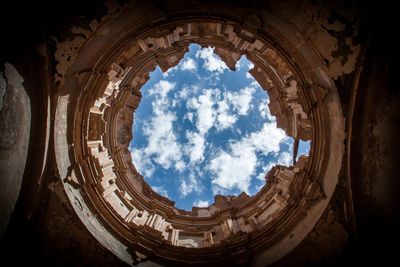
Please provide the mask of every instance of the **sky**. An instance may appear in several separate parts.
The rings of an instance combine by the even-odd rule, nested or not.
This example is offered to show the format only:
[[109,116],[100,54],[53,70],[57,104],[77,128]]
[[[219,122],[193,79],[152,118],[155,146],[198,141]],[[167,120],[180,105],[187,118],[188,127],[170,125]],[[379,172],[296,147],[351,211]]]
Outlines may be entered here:
[[[214,48],[208,47],[202,49],[199,45],[191,44],[189,50],[179,64],[164,73],[158,67],[150,75],[149,81],[141,88],[142,100],[134,114],[133,137],[129,147],[133,163],[148,184],[158,193],[176,202],[175,206],[181,209],[190,210],[193,206],[206,207],[213,203],[215,194],[237,195],[244,191],[250,195],[254,195],[265,185],[265,175],[276,164],[288,166],[292,165],[293,139],[287,136],[283,130],[276,127],[275,117],[270,114],[268,107],[269,99],[267,94],[248,72],[254,66],[244,55],[236,64],[236,71],[231,71],[219,57],[213,53]],[[309,153],[309,142],[300,142],[298,155]]]

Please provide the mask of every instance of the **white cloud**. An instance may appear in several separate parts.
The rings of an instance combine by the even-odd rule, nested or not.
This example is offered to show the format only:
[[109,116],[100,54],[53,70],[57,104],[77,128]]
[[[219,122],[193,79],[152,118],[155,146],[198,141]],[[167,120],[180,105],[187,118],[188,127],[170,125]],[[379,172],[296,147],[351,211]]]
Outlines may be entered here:
[[287,152],[281,152],[279,158],[275,161],[270,162],[265,166],[262,167],[262,171],[258,174],[256,178],[260,180],[265,181],[265,177],[267,173],[271,170],[273,166],[278,165],[289,166],[293,164],[292,160],[292,156],[291,151]]
[[247,144],[243,142],[242,151],[233,150],[231,155],[224,151],[220,151],[217,157],[211,160],[208,166],[209,170],[217,176],[212,178],[213,190],[214,194],[224,193],[224,189],[232,189],[237,188],[243,191],[248,192],[252,175],[254,175],[256,168],[257,158],[253,148]]
[[216,120],[217,118],[217,123],[216,127],[218,131],[231,127],[238,119],[238,117],[232,114],[229,109],[229,104],[227,103],[227,99],[222,100],[218,101],[218,108],[217,112],[218,114]]
[[254,64],[253,63],[249,61],[248,66],[249,71],[250,70],[254,68]]
[[189,121],[193,123],[193,113],[191,112],[189,112],[184,115],[184,119],[188,119]]
[[233,105],[233,109],[239,113],[239,115],[246,115],[248,110],[250,107],[250,103],[253,97],[253,93],[255,92],[255,88],[253,87],[245,87],[245,88],[238,92],[228,92],[226,93],[225,98]]
[[217,125],[217,130],[220,130],[231,127],[237,120],[238,118],[237,116],[231,115],[226,112],[222,113],[219,113],[217,117],[218,124]]
[[215,112],[213,108],[214,103],[216,103],[211,99],[211,95],[209,90],[205,95],[200,95],[199,100],[200,106],[198,110],[198,116],[197,127],[202,134],[206,133],[213,125],[215,120]]
[[[251,102],[253,98],[253,94],[255,91],[255,87],[246,87],[238,92],[224,92],[223,95],[219,89],[209,89],[203,90],[203,94],[197,97],[190,98],[187,104],[187,108],[195,110],[197,117],[197,122],[196,124],[197,128],[201,134],[206,134],[213,125],[218,131],[223,130],[232,126],[238,119],[238,115],[246,115],[251,106]],[[191,121],[191,115],[187,114],[187,118]]]
[[184,61],[183,62],[181,66],[181,70],[196,70],[197,68],[197,64],[192,58],[188,58]]
[[271,114],[268,106],[269,102],[269,98],[266,98],[265,100],[264,98],[260,104],[259,103],[258,110],[263,118],[269,118],[267,119],[271,122],[275,122],[276,120],[275,116],[272,116]]
[[149,90],[149,94],[151,95],[158,94],[161,99],[164,99],[167,95],[169,91],[175,87],[175,83],[173,83],[163,80],[161,80],[161,81],[154,85],[154,87]]
[[175,165],[175,169],[179,171],[177,172],[183,172],[185,170],[186,166],[185,162],[182,160],[180,160],[176,162]]
[[280,144],[283,142],[287,142],[288,138],[285,133],[282,129],[276,127],[275,123],[264,123],[263,127],[260,131],[251,133],[249,137],[244,139],[244,141],[250,142],[253,147],[254,147],[256,151],[262,152],[266,156],[272,152],[279,152],[280,148]]
[[292,153],[288,152],[284,152],[282,153],[281,153],[277,164],[278,164],[282,165],[287,166],[291,165],[293,160],[293,156]]
[[176,119],[175,113],[167,110],[170,106],[167,94],[174,88],[175,84],[162,80],[149,90],[151,95],[155,95],[155,99],[152,104],[154,115],[150,121],[144,123],[142,130],[144,137],[146,137],[148,143],[147,146],[137,150],[133,149],[132,152],[132,159],[139,172],[149,177],[153,174],[154,168],[154,162],[160,165],[165,169],[169,169],[171,166],[175,166],[178,171],[182,171],[185,166],[180,163],[182,156],[181,147],[173,130],[173,123]]
[[194,163],[197,162],[202,161],[204,160],[205,140],[205,136],[201,134],[196,132],[186,131],[186,136],[189,141],[189,143],[186,147],[187,153],[188,154],[190,159],[190,163]]
[[[213,90],[211,89],[207,89],[199,96],[190,98],[187,103],[187,109],[194,109],[196,114],[197,119],[196,124],[197,132],[189,131],[186,132],[186,137],[189,141],[189,144],[185,148],[185,154],[189,156],[191,164],[204,160],[205,142],[205,136],[210,128],[214,126],[217,114],[214,105],[216,105],[215,97],[220,93],[218,89]],[[192,112],[188,112],[185,116],[192,122],[194,117]]]
[[[145,146],[137,149],[131,148],[132,159],[138,171],[147,178],[151,178],[159,167],[174,171],[173,176],[181,183],[175,190],[180,191],[180,198],[184,198],[190,194],[199,194],[193,201],[193,206],[206,207],[212,202],[200,194],[205,188],[202,181],[206,178],[211,180],[211,188],[214,194],[225,194],[241,190],[249,193],[254,177],[265,182],[265,175],[270,168],[276,164],[287,165],[291,164],[292,154],[280,151],[280,144],[288,140],[283,131],[275,128],[276,121],[268,109],[268,99],[264,99],[255,109],[265,118],[271,119],[269,123],[265,123],[260,130],[249,133],[238,140],[226,140],[227,147],[219,148],[217,143],[214,144],[209,133],[213,133],[212,126],[218,132],[228,128],[232,128],[232,133],[242,133],[238,127],[234,127],[240,116],[248,115],[254,104],[255,92],[260,87],[248,72],[245,77],[252,79],[246,81],[249,85],[238,91],[233,91],[222,85],[222,91],[211,84],[219,85],[218,81],[227,67],[214,52],[214,48],[204,48],[196,53],[195,57],[185,59],[178,65],[162,74],[164,78],[170,75],[178,75],[177,70],[185,70],[194,71],[200,67],[209,71],[197,85],[183,85],[181,90],[175,90],[176,84],[165,80],[160,81],[149,90],[149,94],[153,96],[152,106],[153,114],[147,119],[142,121],[139,127],[146,141]],[[183,112],[177,108],[182,108],[186,105],[187,110],[183,117],[185,123],[192,122],[192,127],[189,131],[182,126],[177,126],[178,115]],[[243,75],[247,68],[252,68],[254,64],[241,60],[236,65]],[[275,161],[265,165],[256,157],[262,154],[275,157]],[[152,187],[159,194],[169,197],[165,189],[170,187],[162,185]]]
[[159,194],[163,196],[168,198],[168,192],[161,186],[152,186],[152,189]]
[[236,62],[235,66],[235,70],[240,71],[241,67],[242,67],[242,63],[240,59],[239,61]]
[[[211,127],[215,127],[218,132],[231,126],[238,120],[238,116],[233,113],[234,109],[241,115],[247,114],[255,89],[252,87],[247,87],[239,92],[226,92],[223,95],[219,89],[209,89],[203,90],[203,94],[197,97],[190,98],[187,104],[187,108],[194,109],[197,117],[196,126],[198,132],[187,132],[186,136],[189,141],[184,153],[190,157],[190,164],[204,160],[205,142],[205,136]],[[226,184],[225,179],[228,169],[221,168],[217,168],[217,162],[218,164],[227,159],[226,155],[221,154],[219,159],[215,159],[214,165],[210,165],[210,170],[221,174],[215,182],[216,185]],[[243,183],[237,180],[244,175],[240,172],[236,174],[236,179],[231,180],[230,186],[236,186],[243,190],[247,190],[249,185],[250,180]],[[243,162],[247,160],[255,159],[254,163],[250,163],[251,171],[249,175],[253,174],[256,161],[255,152],[246,159],[236,157],[231,159]],[[193,113],[187,113],[186,117],[192,121]],[[256,147],[248,142],[252,148]],[[222,95],[225,99],[220,99]]]
[[161,112],[155,115],[148,124],[146,124],[143,130],[145,136],[147,136],[148,142],[148,146],[143,150],[144,154],[148,156],[152,156],[153,160],[160,165],[165,169],[169,169],[173,163],[173,162],[181,160],[181,152],[180,145],[177,141],[177,138],[173,130],[172,122],[177,119],[176,118],[175,114],[171,112]]
[[181,198],[185,197],[189,194],[193,192],[201,193],[203,189],[195,177],[194,173],[191,173],[188,180],[182,180],[182,182],[180,188],[181,194],[182,192]]
[[[219,131],[232,126],[238,120],[238,116],[233,113],[232,109],[237,109],[240,114],[246,114],[249,108],[254,88],[246,88],[238,93],[224,93],[224,99],[221,99],[222,92],[218,89],[209,89],[203,90],[203,94],[190,98],[187,104],[187,108],[194,109],[197,119],[196,123],[197,133],[191,132],[187,132],[186,136],[189,141],[189,145],[186,146],[185,153],[190,159],[190,164],[204,160],[205,141],[205,137],[210,128],[214,126]],[[193,123],[193,113],[189,112],[185,116]]]
[[204,201],[203,200],[199,200],[193,203],[194,208],[195,207],[207,207],[209,206],[209,202],[208,200]]
[[[240,60],[236,62],[235,67],[236,71],[237,69],[239,72],[242,67],[246,67],[249,70],[253,68],[254,66],[254,64],[246,58],[247,57],[243,55],[240,59]],[[247,66],[246,64],[247,62]]]
[[[222,149],[218,152],[216,157],[211,160],[207,167],[215,176],[212,180],[213,188],[212,187],[214,193],[223,193],[227,190],[231,190],[235,188],[248,192],[252,176],[256,174],[256,169],[258,162],[256,153],[260,152],[267,156],[269,154],[279,152],[281,143],[287,141],[288,139],[283,130],[276,128],[273,123],[265,123],[260,131],[254,132],[238,141],[231,141],[230,146],[229,144],[230,154]],[[287,158],[285,157],[280,161],[286,162]],[[257,178],[260,178],[258,174]]]
[[268,165],[263,167],[261,172],[257,174],[259,175],[256,176],[256,180],[257,179],[261,181],[265,181],[265,177],[267,173],[272,167],[271,165],[271,168],[266,168],[269,167],[269,163]]
[[173,77],[174,73],[174,70],[175,72],[178,68],[178,65],[174,67],[167,70],[167,71],[162,74],[163,78],[165,78],[169,76],[171,73]]
[[204,93],[197,98],[191,98],[188,102],[187,107],[197,110],[197,122],[196,124],[197,128],[201,134],[207,133],[209,129],[213,126],[216,117],[216,113],[213,107],[215,104],[213,97],[213,90],[209,89],[204,91]]
[[175,98],[179,98],[178,97],[182,99],[183,100],[187,98],[189,94],[189,92],[188,87],[184,86],[175,97]]
[[140,173],[146,177],[151,177],[155,170],[155,168],[150,158],[146,155],[144,155],[143,149],[136,149],[132,148],[131,153],[132,160],[136,168]]
[[203,66],[205,69],[211,72],[216,72],[217,74],[221,73],[226,69],[228,69],[225,63],[215,54],[214,53],[214,48],[208,47],[197,51],[196,56],[198,58],[202,58],[205,62]]

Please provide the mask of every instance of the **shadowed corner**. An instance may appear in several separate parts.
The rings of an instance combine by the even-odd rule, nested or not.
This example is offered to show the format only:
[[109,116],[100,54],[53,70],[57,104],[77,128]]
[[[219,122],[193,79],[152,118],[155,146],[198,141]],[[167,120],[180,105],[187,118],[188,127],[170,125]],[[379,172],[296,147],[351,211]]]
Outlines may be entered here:
[[[147,265],[176,266],[182,265],[259,266],[309,266],[391,262],[396,254],[394,243],[399,235],[397,177],[399,106],[394,50],[391,30],[394,8],[386,3],[323,1],[250,1],[184,2],[176,1],[132,3],[128,1],[60,1],[48,4],[7,0],[2,6],[3,37],[0,58],[0,151],[1,251],[16,265],[36,264],[54,266],[96,265],[103,266]],[[197,198],[191,212],[175,208],[175,202],[162,195],[162,188],[150,187],[133,164],[129,143],[132,138],[133,114],[142,98],[140,88],[150,79],[149,75],[158,65],[165,78],[174,76],[173,70],[188,51],[191,43],[212,48],[230,70],[243,68],[235,63],[244,55],[254,64],[249,74],[268,92],[270,115],[276,117],[276,125],[294,140],[293,153],[287,157],[295,166],[274,166],[266,175],[266,184],[255,195],[215,196],[214,203]],[[184,61],[186,72],[194,69],[194,61]],[[210,61],[208,67],[220,72],[221,68]],[[245,167],[237,163],[232,177]],[[210,51],[198,56],[207,59]]]

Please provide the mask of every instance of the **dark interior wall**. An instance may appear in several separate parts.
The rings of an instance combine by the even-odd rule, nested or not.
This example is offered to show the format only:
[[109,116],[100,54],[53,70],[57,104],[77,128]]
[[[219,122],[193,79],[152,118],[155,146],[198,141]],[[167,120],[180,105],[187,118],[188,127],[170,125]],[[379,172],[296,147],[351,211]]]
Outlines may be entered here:
[[354,113],[351,119],[350,147],[348,151],[350,160],[350,179],[355,219],[355,226],[350,222],[348,207],[344,205],[348,198],[342,193],[348,190],[346,183],[346,168],[343,166],[338,185],[327,209],[311,233],[290,253],[273,266],[308,266],[389,265],[396,261],[397,249],[396,243],[400,235],[400,176],[398,170],[400,155],[400,146],[398,140],[400,129],[400,80],[398,63],[400,58],[398,54],[392,26],[397,25],[395,10],[392,5],[385,1],[378,4],[367,1],[358,5],[364,12],[365,18],[360,28],[360,40],[364,46],[356,71],[351,75],[344,75],[335,81],[340,96],[345,117],[349,120],[352,98],[354,93]]
[[[400,196],[399,192],[400,182],[398,170],[400,155],[400,146],[398,139],[400,128],[400,97],[397,54],[390,30],[386,27],[391,23],[379,23],[377,29],[371,37],[369,49],[366,56],[363,71],[360,78],[360,83],[357,94],[352,137],[351,173],[352,177],[352,186],[354,198],[354,207],[357,224],[357,231],[360,249],[366,262],[376,261],[376,263],[389,262],[394,258],[397,252],[394,245],[399,238],[400,208]],[[380,22],[390,22],[391,19],[385,19]]]
[[[19,196],[6,231],[0,240],[0,249],[2,257],[12,261],[15,266],[35,265],[44,266],[86,266],[90,265],[107,266],[126,266],[117,257],[102,247],[80,222],[69,202],[63,197],[63,193],[56,182],[60,179],[56,175],[52,138],[48,138],[48,131],[52,133],[53,121],[47,117],[53,115],[57,99],[57,94],[53,81],[54,60],[53,62],[54,44],[49,37],[50,35],[60,39],[68,38],[70,24],[80,15],[94,16],[93,12],[97,12],[95,1],[47,1],[38,2],[32,1],[7,1],[2,4],[2,13],[0,20],[2,27],[0,62],[2,66],[6,62],[12,63],[24,80],[23,85],[30,101],[31,113],[31,129],[29,139],[28,155],[23,176],[23,181]],[[0,174],[0,179],[7,179],[4,174]]]
[[[46,122],[47,117],[48,97],[47,78],[48,72],[44,71],[45,63],[45,58],[39,55],[35,50],[35,44],[41,43],[42,38],[40,22],[34,12],[30,13],[15,4],[5,2],[4,7],[7,11],[1,16],[2,34],[0,61],[1,69],[7,61],[12,64],[23,80],[22,85],[27,97],[29,98],[28,103],[18,104],[27,106],[18,108],[31,109],[29,125],[23,125],[31,129],[28,135],[29,145],[27,148],[27,160],[22,162],[22,166],[17,166],[22,173],[23,182],[21,187],[14,191],[15,195],[20,192],[27,192],[28,197],[23,200],[19,198],[17,203],[24,203],[15,205],[15,210],[19,209],[18,206],[31,207],[38,204],[34,199],[38,198],[38,182],[41,176],[45,160],[45,145],[47,127]],[[2,171],[0,176],[3,181],[16,178],[8,174],[13,170]],[[2,157],[7,159],[13,151],[9,152],[2,151]],[[9,205],[6,200],[1,202],[2,207]],[[3,188],[1,189],[11,193],[12,188]],[[8,134],[2,131],[1,135]],[[22,125],[17,125],[20,129]],[[19,117],[17,113],[15,117]],[[22,122],[14,122],[19,124]]]
[[[391,243],[399,238],[399,176],[397,168],[400,157],[400,148],[397,138],[400,127],[400,109],[399,82],[396,65],[398,58],[392,31],[396,16],[390,12],[391,8],[381,3],[377,9],[372,6],[365,7],[368,18],[364,27],[365,42],[370,41],[366,51],[356,96],[351,146],[351,179],[356,221],[356,233],[352,232],[344,206],[346,186],[344,172],[339,179],[339,184],[328,208],[314,229],[298,247],[275,265],[279,266],[330,265],[341,265],[347,262],[382,263],[394,257],[397,253]],[[99,245],[80,222],[69,203],[64,198],[57,181],[51,138],[46,140],[47,127],[52,127],[52,122],[48,125],[46,119],[49,111],[52,115],[57,96],[52,83],[54,66],[51,57],[54,47],[47,35],[53,35],[61,39],[68,38],[69,27],[76,16],[83,15],[89,17],[101,15],[104,10],[102,5],[79,1],[43,4],[9,1],[1,8],[8,11],[1,18],[3,40],[1,45],[0,62],[10,61],[24,78],[24,87],[30,99],[32,113],[30,143],[21,192],[8,228],[1,242],[2,257],[11,258],[18,264],[35,264],[58,266],[79,266],[86,265],[115,266],[124,265],[116,257]],[[342,91],[341,98],[345,116],[351,93]],[[343,77],[343,86],[351,86],[354,82],[354,77]],[[46,146],[49,152],[45,157]],[[47,162],[43,173],[43,165]]]

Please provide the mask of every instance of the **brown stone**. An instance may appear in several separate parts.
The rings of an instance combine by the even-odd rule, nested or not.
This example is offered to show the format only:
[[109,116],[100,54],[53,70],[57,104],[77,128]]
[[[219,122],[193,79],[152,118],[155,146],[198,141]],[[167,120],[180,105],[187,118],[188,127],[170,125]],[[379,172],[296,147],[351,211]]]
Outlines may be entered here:
[[[392,132],[398,132],[398,96],[390,69],[396,61],[388,58],[383,43],[390,45],[384,22],[371,30],[372,17],[361,3],[342,3],[334,1],[293,1],[204,2],[152,1],[119,4],[116,0],[93,4],[87,9],[82,1],[72,8],[72,2],[47,14],[39,8],[11,9],[13,18],[4,23],[6,49],[2,51],[0,71],[1,153],[1,177],[2,251],[17,264],[82,265],[186,265],[267,266],[342,264],[367,250],[366,258],[387,259],[391,251],[385,239],[396,237],[396,199],[398,144]],[[140,89],[157,65],[164,71],[179,64],[191,43],[215,47],[215,51],[232,71],[243,54],[255,64],[250,73],[270,95],[270,113],[276,117],[277,125],[296,140],[311,140],[310,156],[301,156],[293,167],[275,166],[266,174],[266,185],[255,195],[215,196],[215,203],[205,208],[194,207],[191,211],[177,209],[174,202],[156,193],[144,180],[132,163],[128,145],[132,137],[133,116],[141,98]],[[22,31],[10,22],[19,17],[28,30]],[[44,15],[41,23],[32,14]],[[3,61],[3,53],[10,63]]]

